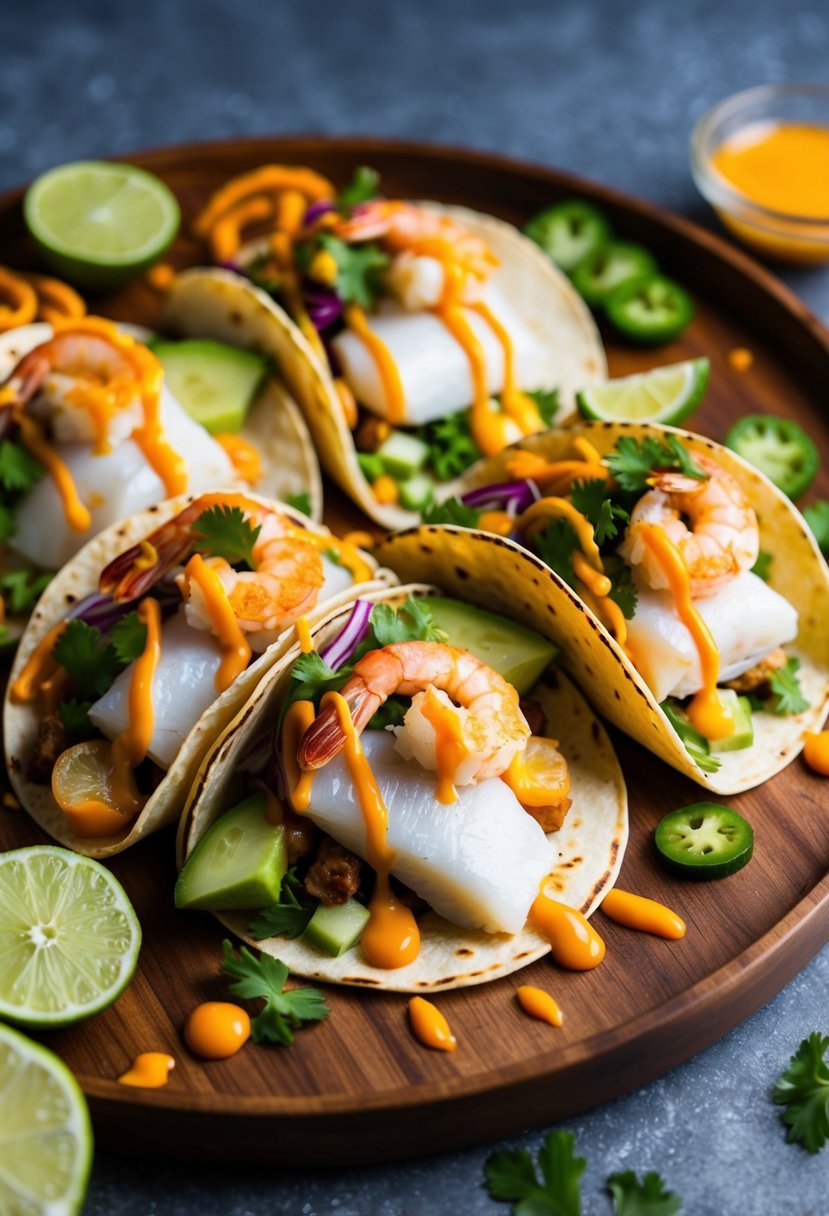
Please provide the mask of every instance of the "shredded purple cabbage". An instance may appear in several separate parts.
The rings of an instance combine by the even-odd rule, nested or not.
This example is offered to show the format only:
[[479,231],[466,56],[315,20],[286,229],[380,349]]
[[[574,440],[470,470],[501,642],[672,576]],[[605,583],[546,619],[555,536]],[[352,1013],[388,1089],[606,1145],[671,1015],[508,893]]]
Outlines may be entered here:
[[343,305],[342,301],[336,292],[329,288],[315,288],[311,289],[306,287],[304,293],[304,301],[307,313],[315,328],[319,331],[325,330],[341,318],[343,311]]
[[[110,597],[93,592],[71,607],[65,616],[67,620],[80,619],[86,624],[100,629],[103,634],[109,633],[117,622],[135,608],[135,601],[115,603]],[[174,588],[159,590],[155,596],[159,603],[164,616],[170,615],[181,601],[180,593]]]
[[373,608],[372,602],[358,599],[353,605],[348,619],[339,636],[320,652],[320,656],[329,667],[335,671],[349,661],[353,654],[368,632],[370,615]]
[[463,504],[474,509],[501,509],[512,515],[520,514],[541,497],[538,487],[532,479],[524,479],[516,481],[476,488],[461,497]]
[[336,206],[334,202],[330,200],[321,200],[309,205],[303,218],[303,227],[307,227],[313,223],[322,215],[336,210]]

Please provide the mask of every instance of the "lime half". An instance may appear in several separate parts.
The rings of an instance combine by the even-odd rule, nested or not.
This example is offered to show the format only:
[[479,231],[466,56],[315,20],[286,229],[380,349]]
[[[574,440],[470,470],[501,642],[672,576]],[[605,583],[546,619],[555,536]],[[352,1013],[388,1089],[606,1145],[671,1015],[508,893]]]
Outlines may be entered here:
[[64,1026],[98,1013],[114,1002],[131,980],[136,967],[141,940],[140,925],[124,889],[104,866],[89,858],[52,846],[35,846],[0,854],[0,1017],[29,1027],[46,1028]]
[[71,1073],[54,1054],[10,1028],[0,1025],[0,1211],[6,1216],[71,1216],[81,1210],[92,1160],[93,1140],[86,1100]]
[[132,165],[92,161],[81,161],[60,166],[38,177],[29,188],[24,199],[24,218],[47,263],[62,277],[85,288],[106,289],[116,287],[155,263],[177,235],[180,219],[179,207],[174,195],[158,178]]
[[604,382],[580,391],[577,396],[579,408],[583,416],[591,420],[649,422],[675,425],[686,419],[700,403],[708,383],[710,367],[708,358],[702,357],[661,367],[651,371]]

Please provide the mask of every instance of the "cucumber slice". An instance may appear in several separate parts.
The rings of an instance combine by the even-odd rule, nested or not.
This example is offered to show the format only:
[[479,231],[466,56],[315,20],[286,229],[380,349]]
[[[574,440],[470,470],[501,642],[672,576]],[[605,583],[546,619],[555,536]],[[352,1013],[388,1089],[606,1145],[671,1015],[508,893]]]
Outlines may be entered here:
[[435,624],[446,633],[449,644],[468,650],[499,673],[522,694],[526,693],[536,682],[558,652],[556,645],[536,632],[503,617],[459,601],[435,597],[427,601]]
[[237,909],[262,909],[278,902],[283,878],[287,869],[287,857],[283,825],[268,822],[265,794],[255,794],[225,813],[208,831],[191,855],[180,874],[175,889],[176,908],[216,910]]
[[752,745],[754,741],[754,732],[750,700],[746,697],[738,695],[733,689],[718,689],[719,700],[725,712],[729,713],[734,721],[734,729],[731,735],[716,741],[710,741],[709,746],[712,752],[719,753],[743,749]]
[[431,503],[434,493],[434,482],[427,474],[419,473],[399,483],[399,500],[402,506],[412,511],[423,511]]
[[355,944],[361,935],[369,918],[369,910],[355,899],[349,898],[344,904],[331,906],[319,905],[305,929],[303,936],[334,957],[338,957]]
[[153,343],[153,351],[162,364],[170,390],[192,418],[212,434],[240,431],[268,370],[268,360],[259,353],[211,340],[192,339],[178,342],[160,340]]
[[375,454],[382,463],[383,471],[396,479],[406,479],[411,477],[422,469],[429,457],[429,446],[414,436],[401,431],[393,431],[378,449]]
[[358,464],[364,476],[369,483],[373,484],[380,476],[384,475],[384,464],[376,453],[358,452],[357,455]]

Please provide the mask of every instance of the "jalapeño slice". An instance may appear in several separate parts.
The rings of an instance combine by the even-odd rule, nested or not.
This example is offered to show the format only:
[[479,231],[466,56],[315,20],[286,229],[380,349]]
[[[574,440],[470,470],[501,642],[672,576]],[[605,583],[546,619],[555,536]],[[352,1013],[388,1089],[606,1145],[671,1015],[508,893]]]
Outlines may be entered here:
[[601,307],[614,290],[631,279],[655,272],[657,268],[655,260],[647,250],[638,245],[625,242],[610,242],[596,248],[579,262],[572,272],[572,282],[587,303],[593,308]]
[[610,240],[611,232],[608,223],[599,210],[587,202],[575,199],[562,202],[547,208],[533,216],[522,229],[526,235],[541,247],[558,267],[568,273],[584,258],[593,251]]
[[762,472],[791,499],[799,498],[811,485],[818,471],[820,460],[817,447],[805,430],[793,420],[769,415],[752,414],[739,419],[730,429],[725,438],[725,444]]
[[710,802],[698,802],[666,814],[657,826],[654,839],[662,864],[673,873],[681,877],[694,880],[704,880],[721,878],[736,872],[748,863],[753,853],[754,834],[750,824],[732,809],[721,804]]
[[610,293],[605,305],[608,319],[625,336],[638,343],[648,345],[667,342],[679,336],[693,317],[694,307],[691,298],[685,290],[666,276],[657,273],[638,276],[621,284]]

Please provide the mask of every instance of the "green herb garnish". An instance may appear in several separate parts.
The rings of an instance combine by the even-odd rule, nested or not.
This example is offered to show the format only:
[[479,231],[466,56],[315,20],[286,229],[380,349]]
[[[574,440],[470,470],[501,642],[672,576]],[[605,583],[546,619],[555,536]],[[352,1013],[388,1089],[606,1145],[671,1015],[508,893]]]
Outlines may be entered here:
[[413,641],[441,642],[447,640],[444,632],[434,625],[432,614],[427,600],[409,597],[396,610],[387,604],[375,604],[369,619],[369,632],[357,651],[355,658],[360,658],[364,653],[395,643]]
[[629,523],[630,516],[627,510],[613,501],[608,495],[607,484],[601,479],[574,482],[571,492],[571,501],[576,510],[583,514],[593,526],[596,543],[600,546],[607,540],[615,538],[619,531],[619,525]]
[[613,1198],[615,1216],[676,1216],[682,1210],[682,1201],[677,1195],[666,1190],[664,1182],[658,1173],[650,1172],[645,1175],[641,1184],[634,1172],[630,1170],[612,1175],[607,1179],[607,1187]]
[[192,528],[197,538],[195,547],[197,552],[224,558],[232,565],[245,564],[252,570],[256,569],[252,551],[260,531],[260,525],[252,526],[240,507],[218,504],[201,513]]
[[262,954],[257,958],[243,945],[237,957],[229,940],[223,942],[222,971],[237,981],[229,986],[230,993],[243,999],[264,999],[265,1007],[251,1022],[252,1037],[255,1043],[270,1042],[289,1045],[293,1042],[293,1031],[305,1023],[324,1020],[331,1012],[320,991],[309,987],[298,988],[285,992],[284,986],[289,974],[289,968],[281,961]]
[[696,480],[707,480],[708,476],[676,436],[667,435],[660,439],[650,435],[640,440],[627,436],[620,438],[615,449],[606,455],[605,462],[623,491],[643,492],[649,488],[648,481],[656,471],[675,471]]
[[574,588],[575,578],[573,566],[573,552],[580,549],[578,537],[573,527],[565,518],[552,518],[545,528],[534,534],[532,541],[533,550],[554,572],[570,586]]
[[773,554],[760,550],[755,563],[751,570],[751,572],[764,581],[768,582],[773,561]]
[[362,165],[357,167],[354,172],[350,184],[341,191],[336,200],[336,206],[338,210],[347,210],[358,204],[371,200],[377,196],[380,179],[380,175],[377,171],[370,167]]
[[537,1155],[540,1178],[529,1151],[524,1150],[496,1152],[486,1160],[484,1170],[488,1192],[493,1199],[514,1202],[513,1216],[581,1216],[580,1179],[586,1165],[586,1159],[574,1156],[575,1139],[572,1133],[554,1130],[545,1136]]
[[607,596],[617,604],[626,619],[631,620],[635,614],[638,597],[638,590],[633,580],[630,567],[615,555],[605,560],[605,572],[611,580],[611,588]]
[[121,669],[122,665],[114,648],[97,627],[91,626],[80,620],[71,620],[56,642],[52,654],[54,660],[64,667],[70,677],[76,697],[81,701],[94,701],[108,691]]
[[46,470],[42,464],[30,455],[26,449],[11,440],[0,440],[0,488],[16,496],[28,492],[44,475]]
[[131,610],[115,624],[110,632],[109,640],[115,651],[120,662],[125,666],[133,662],[139,658],[146,648],[147,630],[146,625],[140,620],[137,610]]
[[540,389],[529,391],[525,391],[525,395],[531,398],[535,403],[543,423],[547,427],[551,426],[560,406],[559,397],[559,390],[556,388],[551,390]]
[[58,715],[67,732],[78,742],[93,738],[97,733],[89,718],[89,711],[92,701],[79,701],[75,698],[60,702],[58,706]]
[[779,715],[788,715],[801,713],[809,707],[809,702],[803,695],[797,673],[800,667],[800,660],[791,655],[784,666],[773,672],[768,681],[770,691],[775,699],[771,704],[765,702],[764,707]]
[[781,1117],[788,1128],[787,1141],[799,1143],[810,1152],[817,1153],[829,1141],[829,1066],[826,1061],[826,1053],[829,1048],[829,1037],[814,1031],[808,1038],[803,1040],[786,1069],[774,1085],[773,1102],[787,1106]]
[[249,926],[250,933],[257,941],[276,936],[295,938],[303,933],[318,904],[318,900],[311,901],[304,892],[304,888],[296,873],[296,867],[290,867],[283,878],[278,903],[261,911]]
[[333,287],[345,304],[355,304],[370,310],[381,285],[381,276],[390,263],[390,257],[373,242],[363,242],[352,245],[330,234],[324,233],[319,236],[319,246],[332,256],[337,266],[337,276]]
[[416,431],[416,436],[429,447],[428,464],[439,481],[447,481],[459,476],[481,458],[481,453],[472,436],[469,410],[419,426]]
[[451,497],[442,502],[430,504],[422,513],[421,517],[424,523],[431,524],[447,524],[469,528],[478,528],[481,512],[464,504],[457,497]]
[[42,593],[54,577],[51,572],[42,572],[29,569],[22,569],[7,572],[0,577],[0,594],[4,598],[8,615],[14,616],[27,615],[31,613]]
[[286,504],[305,515],[310,517],[311,513],[311,494],[307,491],[303,491],[295,494],[287,495],[284,500]]

